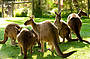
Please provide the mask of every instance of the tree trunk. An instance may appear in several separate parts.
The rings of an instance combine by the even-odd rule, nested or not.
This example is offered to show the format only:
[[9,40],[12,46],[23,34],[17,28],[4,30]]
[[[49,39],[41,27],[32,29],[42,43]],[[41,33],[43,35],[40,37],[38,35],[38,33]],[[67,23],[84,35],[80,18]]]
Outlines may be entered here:
[[89,17],[89,13],[90,5],[90,1],[88,0],[88,19]]
[[34,15],[34,0],[32,0],[32,15]]
[[61,10],[60,5],[60,0],[58,0],[58,12]]
[[42,9],[41,4],[41,0],[33,0],[33,7],[32,12],[33,10],[32,14],[36,17],[42,17]]
[[2,1],[2,16],[4,19],[4,5],[3,7],[4,1]]
[[13,15],[14,11],[13,13],[14,9],[14,3],[12,1],[11,8],[11,15],[13,18],[14,14]]

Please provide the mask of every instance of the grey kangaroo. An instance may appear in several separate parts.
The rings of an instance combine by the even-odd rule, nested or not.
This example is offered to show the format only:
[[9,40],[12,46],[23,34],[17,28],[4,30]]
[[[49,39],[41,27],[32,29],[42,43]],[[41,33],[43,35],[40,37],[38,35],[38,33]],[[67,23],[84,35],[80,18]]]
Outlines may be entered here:
[[30,20],[28,20],[23,24],[26,25],[31,25],[33,29],[36,33],[38,36],[39,41],[40,39],[41,45],[41,52],[44,52],[44,42],[47,42],[52,45],[52,52],[55,46],[55,49],[58,56],[61,56],[65,58],[69,56],[75,52],[77,51],[73,51],[65,54],[62,53],[58,45],[58,41],[59,37],[57,28],[51,23],[47,21],[44,22],[40,24],[35,23],[33,17],[30,17]]
[[87,16],[87,14],[81,10],[80,9],[78,14],[74,13],[70,14],[67,19],[67,22],[72,32],[76,34],[76,36],[80,39],[78,40],[83,41],[90,44],[90,42],[83,40],[81,36],[80,37],[80,32],[82,24],[81,19],[80,21],[81,16]]

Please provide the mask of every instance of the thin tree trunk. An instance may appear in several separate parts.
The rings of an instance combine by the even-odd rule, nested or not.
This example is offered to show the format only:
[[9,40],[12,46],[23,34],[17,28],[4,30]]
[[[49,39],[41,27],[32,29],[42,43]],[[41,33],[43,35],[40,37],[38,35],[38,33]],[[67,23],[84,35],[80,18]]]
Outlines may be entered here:
[[11,8],[11,15],[13,18],[14,14],[13,15],[14,11],[13,13],[14,7],[14,3],[12,1]]
[[61,10],[60,5],[60,0],[58,0],[58,12]]
[[32,15],[34,15],[34,0],[32,0]]
[[90,5],[89,7],[90,3],[89,5],[90,1],[88,0],[88,19],[89,17],[89,11]]
[[4,19],[4,5],[3,7],[4,1],[2,1],[2,16]]

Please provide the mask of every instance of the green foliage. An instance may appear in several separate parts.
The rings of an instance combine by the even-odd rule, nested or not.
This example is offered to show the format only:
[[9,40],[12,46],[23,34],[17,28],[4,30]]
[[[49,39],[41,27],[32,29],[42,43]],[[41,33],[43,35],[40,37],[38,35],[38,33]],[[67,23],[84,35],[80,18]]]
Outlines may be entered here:
[[27,17],[28,10],[26,9],[19,9],[15,11],[15,17]]
[[42,8],[41,5],[42,7],[41,2],[42,0],[34,0],[33,11],[35,17],[42,17]]
[[21,14],[21,17],[27,17],[27,11],[24,10]]
[[15,13],[15,17],[21,17],[21,15],[20,11]]
[[55,12],[59,11],[58,10],[57,8],[53,8],[52,10],[44,11],[42,15],[44,15],[41,17],[48,18],[54,18],[55,16]]
[[45,18],[54,18],[55,16],[56,15],[52,15],[50,12],[46,12],[44,13],[43,13],[42,17]]

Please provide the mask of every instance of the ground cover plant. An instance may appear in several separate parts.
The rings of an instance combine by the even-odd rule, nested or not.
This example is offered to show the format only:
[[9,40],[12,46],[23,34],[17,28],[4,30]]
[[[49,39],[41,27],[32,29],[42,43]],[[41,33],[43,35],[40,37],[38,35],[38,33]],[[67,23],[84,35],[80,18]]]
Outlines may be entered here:
[[[77,52],[66,58],[64,59],[90,59],[90,45],[85,43],[79,42],[75,41],[77,42],[67,42],[60,44],[59,45],[59,46],[61,49],[63,53],[67,53],[71,51],[76,50]],[[24,55],[22,55],[20,54],[20,50],[19,46],[15,47],[17,46],[11,46],[10,41],[10,37],[9,40],[5,43],[7,44],[0,44],[0,59],[23,59]],[[45,52],[43,53],[36,51],[41,48],[36,47],[38,46],[36,45],[33,49],[34,53],[33,51],[32,56],[29,52],[28,50],[28,59],[63,59],[63,58],[56,55],[55,50],[53,54],[51,51],[50,51],[46,49],[46,48],[50,48],[49,47],[47,44],[46,42],[46,44]],[[10,23],[14,23],[18,24],[23,27],[25,27],[24,24],[24,22],[28,19],[30,18],[26,17],[21,17],[23,18],[18,17],[16,18],[3,18],[5,19],[0,18],[0,40],[3,40],[4,38],[4,29],[6,25]],[[82,18],[83,25],[82,26],[81,30],[80,34],[81,32],[81,37],[85,40],[86,40],[90,41],[90,19],[84,18]],[[47,20],[51,21],[53,23],[55,20],[55,18],[35,18],[35,22],[39,23],[40,22]],[[76,38],[76,37],[73,33],[72,38]],[[67,18],[63,18],[61,19],[66,21]],[[31,28],[30,26],[28,27],[28,26],[26,27],[32,29]]]

